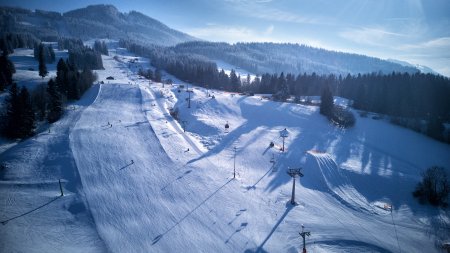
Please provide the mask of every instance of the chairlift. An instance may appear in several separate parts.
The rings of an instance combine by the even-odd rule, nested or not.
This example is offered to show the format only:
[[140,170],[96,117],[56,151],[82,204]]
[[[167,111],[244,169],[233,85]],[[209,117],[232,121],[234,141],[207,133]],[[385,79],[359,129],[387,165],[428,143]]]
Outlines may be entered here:
[[275,158],[273,153],[272,155],[272,159],[271,157],[270,163],[275,163]]
[[229,128],[228,120],[227,123],[225,125],[225,132],[229,133],[228,132]]

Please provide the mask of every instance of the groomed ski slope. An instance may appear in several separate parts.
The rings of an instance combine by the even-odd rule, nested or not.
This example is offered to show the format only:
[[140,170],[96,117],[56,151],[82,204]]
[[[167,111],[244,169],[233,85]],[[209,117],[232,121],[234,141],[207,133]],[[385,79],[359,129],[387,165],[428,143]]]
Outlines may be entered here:
[[[202,175],[202,169],[173,162],[165,153],[145,116],[142,95],[138,86],[125,84],[127,80],[124,73],[117,83],[102,85],[98,98],[83,114],[70,136],[72,149],[82,180],[85,191],[90,193],[86,195],[100,235],[112,252],[146,252],[183,251],[187,249],[194,251],[229,251],[229,245],[216,245],[222,234],[231,233],[231,228],[214,228],[210,226],[219,219],[212,207],[232,197],[219,190],[236,184],[226,177],[214,179]],[[209,180],[212,184],[205,184]],[[204,221],[201,217],[208,217]]]
[[[153,83],[138,78],[134,73],[138,67],[128,67],[125,61],[116,61],[110,57],[104,57],[105,72],[100,73],[100,80],[111,74],[116,79],[101,85],[97,99],[83,113],[70,134],[70,144],[98,233],[111,252],[298,252],[301,248],[300,232],[302,223],[312,234],[307,241],[308,252],[439,252],[438,244],[448,238],[448,215],[445,211],[417,204],[410,194],[419,179],[421,170],[432,165],[448,166],[450,162],[448,146],[402,128],[368,118],[358,118],[356,126],[348,130],[335,128],[319,115],[316,107],[266,101],[258,96],[248,97],[211,90],[216,99],[208,98],[206,90],[193,87],[191,109],[187,108],[187,92],[177,87]],[[303,167],[304,177],[297,181],[297,206],[289,205],[292,180],[285,172],[288,167]],[[286,127],[290,134],[286,141],[286,152],[280,152],[281,140],[278,132]],[[170,108],[178,108],[180,123],[174,120],[168,113]],[[237,179],[232,179],[235,146]],[[229,133],[225,132],[224,125],[227,121],[230,126]],[[270,140],[275,142],[274,149],[269,147]],[[148,68],[144,59],[138,61]],[[182,131],[183,120],[187,131]],[[131,56],[121,55],[124,60]],[[269,163],[273,156],[275,164]]]
[[[40,126],[44,130],[34,137],[23,142],[0,144],[0,161],[8,167],[1,172],[0,191],[0,252],[293,252],[301,252],[301,223],[312,235],[306,239],[308,252],[443,252],[439,245],[449,239],[449,213],[445,210],[419,205],[411,194],[424,169],[433,165],[450,167],[450,147],[419,134],[390,124],[383,120],[357,117],[356,127],[344,130],[333,127],[318,112],[317,107],[267,101],[260,96],[249,97],[191,86],[191,109],[187,108],[188,93],[177,84],[186,84],[167,74],[163,78],[171,78],[175,85],[164,85],[139,78],[136,74],[139,67],[150,68],[148,60],[134,56],[117,46],[117,42],[109,41],[110,56],[103,56],[105,70],[96,71],[102,84],[94,85],[80,100],[67,106],[65,116],[55,124]],[[30,50],[18,49],[11,59],[19,62],[16,75],[19,84],[31,87],[40,81],[36,71],[27,70],[37,64]],[[285,169],[302,167],[304,177],[296,180],[296,206],[290,205],[292,181]],[[285,144],[286,152],[280,152],[282,142],[278,132],[285,128],[290,132]],[[168,114],[171,107],[179,110],[179,122]],[[60,197],[58,182],[63,177],[64,196]],[[236,179],[232,179],[236,146]],[[227,132],[224,127],[227,122],[231,126]],[[272,141],[276,144],[272,149],[268,144]],[[138,58],[137,64],[127,61]],[[112,75],[116,80],[105,80]],[[67,52],[58,52],[64,58]]]

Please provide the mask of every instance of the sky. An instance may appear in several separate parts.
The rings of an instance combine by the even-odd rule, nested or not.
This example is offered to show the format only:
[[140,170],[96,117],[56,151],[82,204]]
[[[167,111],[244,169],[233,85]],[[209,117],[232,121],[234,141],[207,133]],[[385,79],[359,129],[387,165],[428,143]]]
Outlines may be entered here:
[[117,7],[121,12],[138,11],[158,20],[171,27],[199,38],[212,41],[220,41],[232,43],[242,41],[261,41],[298,43],[332,50],[362,54],[387,59],[394,59],[427,66],[441,74],[450,76],[450,0],[290,0],[142,0],[112,1],[92,0],[64,1],[46,0],[1,0],[0,5],[17,6],[32,9],[42,9],[63,12],[93,4],[111,4]]

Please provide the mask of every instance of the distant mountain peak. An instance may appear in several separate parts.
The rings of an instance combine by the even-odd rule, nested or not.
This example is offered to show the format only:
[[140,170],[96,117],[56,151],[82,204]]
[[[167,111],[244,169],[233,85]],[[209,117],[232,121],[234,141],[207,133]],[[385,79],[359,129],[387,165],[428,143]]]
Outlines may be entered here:
[[111,5],[103,4],[99,4],[101,5],[90,5],[84,8],[69,11],[63,14],[66,17],[79,18],[88,19],[86,20],[108,21],[116,21],[121,18],[122,15],[115,6]]
[[439,75],[439,73],[430,68],[429,67],[417,64],[412,64],[408,62],[394,59],[387,59],[387,61],[393,62],[399,64],[403,66],[412,67],[417,69],[422,73],[429,74],[427,73]]
[[[78,9],[72,11],[74,11],[86,10],[89,11],[95,11],[107,13],[119,13],[119,11],[114,5],[108,4],[99,4],[95,5],[89,5],[83,8]],[[69,12],[73,12],[71,11],[69,11]]]
[[[23,9],[6,7],[0,7],[0,19],[1,30],[5,32],[22,33],[30,33],[41,39],[48,40],[55,40],[59,37],[73,37],[87,40],[97,38],[122,39],[128,39],[145,44],[150,43],[165,46],[169,46],[188,41],[199,40],[191,36],[182,32],[173,29],[160,22],[137,11],[132,11],[128,13],[121,13],[114,5],[106,4],[100,4],[96,5],[90,5],[86,7],[69,11],[62,14],[53,12],[39,11],[31,12],[33,11]],[[7,20],[7,22],[1,22],[3,20]]]

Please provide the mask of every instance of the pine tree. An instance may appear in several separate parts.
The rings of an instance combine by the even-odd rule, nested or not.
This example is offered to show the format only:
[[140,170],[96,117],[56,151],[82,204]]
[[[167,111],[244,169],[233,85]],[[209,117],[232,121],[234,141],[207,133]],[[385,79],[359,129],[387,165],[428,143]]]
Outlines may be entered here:
[[108,48],[105,42],[106,41],[102,41],[101,45],[102,49],[102,54],[107,55],[109,55]]
[[13,83],[9,91],[9,96],[6,101],[7,101],[7,122],[5,132],[6,136],[10,137],[11,138],[16,138],[17,136],[16,131],[19,127],[20,123],[20,114],[21,108],[20,110],[19,93],[18,88],[16,83]]
[[57,121],[61,117],[63,112],[62,97],[60,93],[59,93],[57,89],[56,84],[53,79],[50,79],[47,85],[47,92],[49,96],[48,107],[48,112],[47,119],[49,123],[52,123]]
[[51,44],[50,46],[49,44],[48,48],[50,56],[50,61],[52,64],[55,60],[55,53]]
[[433,138],[438,140],[442,140],[443,139],[443,135],[445,128],[445,127],[441,119],[437,117],[431,117],[429,120],[428,126],[427,129],[427,135]]
[[46,75],[47,77],[48,72],[45,63],[44,46],[41,42],[41,44],[39,44],[38,53],[39,71],[39,77],[40,75],[43,79]]
[[76,65],[66,62],[66,66],[67,64],[69,71],[68,69],[67,75],[66,75],[64,80],[67,87],[67,99],[72,100],[76,100],[80,98],[80,90],[78,86],[78,82],[79,78],[80,75],[76,66]]
[[46,90],[46,84],[42,83],[35,87],[31,93],[31,98],[33,105],[34,110],[35,108],[37,119],[41,121],[45,119],[47,112],[47,98],[48,96]]
[[274,93],[276,93],[282,90],[285,84],[286,84],[286,80],[284,74],[284,72],[282,72],[278,78],[278,81],[277,79]]
[[65,61],[61,58],[60,58],[57,64],[57,68],[56,85],[58,89],[58,90],[63,96],[67,96],[68,88],[68,82],[67,78],[69,69]]
[[13,138],[24,138],[32,135],[34,129],[35,119],[35,114],[32,105],[29,92],[24,86],[19,93],[18,89],[17,84],[14,83],[11,87],[8,100],[7,115],[7,120],[6,133],[8,137]]
[[320,109],[320,113],[328,117],[331,117],[332,115],[334,104],[333,100],[333,96],[330,89],[329,85],[326,85],[322,92],[321,99]]
[[[280,101],[285,101],[289,98],[290,94],[289,95],[289,90],[286,79],[284,76],[284,75],[283,71],[278,78],[277,82],[276,83],[275,93],[273,95],[274,99]],[[275,77],[274,80],[276,79]]]
[[229,85],[229,78],[228,76],[223,69],[219,72],[218,77],[218,88],[220,88],[226,90],[230,90]]
[[20,125],[18,131],[18,137],[22,138],[31,136],[33,134],[35,126],[35,112],[33,107],[32,104],[30,95],[26,87],[22,87],[22,88],[19,95],[19,101],[22,109],[21,114],[21,120]]
[[156,69],[154,74],[155,78],[155,82],[161,82],[161,71],[160,69]]
[[251,83],[251,79],[250,74],[247,74],[246,81],[246,85],[250,85]]
[[0,91],[3,91],[8,85],[12,84],[12,77],[15,72],[16,72],[15,67],[12,61],[9,60],[7,55],[4,51],[3,53],[0,57]]
[[230,73],[230,80],[231,90],[235,92],[239,91],[241,85],[240,78],[238,78],[234,69],[232,69]]
[[153,80],[154,76],[154,74],[152,70],[150,68],[149,70],[148,68],[147,73],[146,75],[147,79]]

